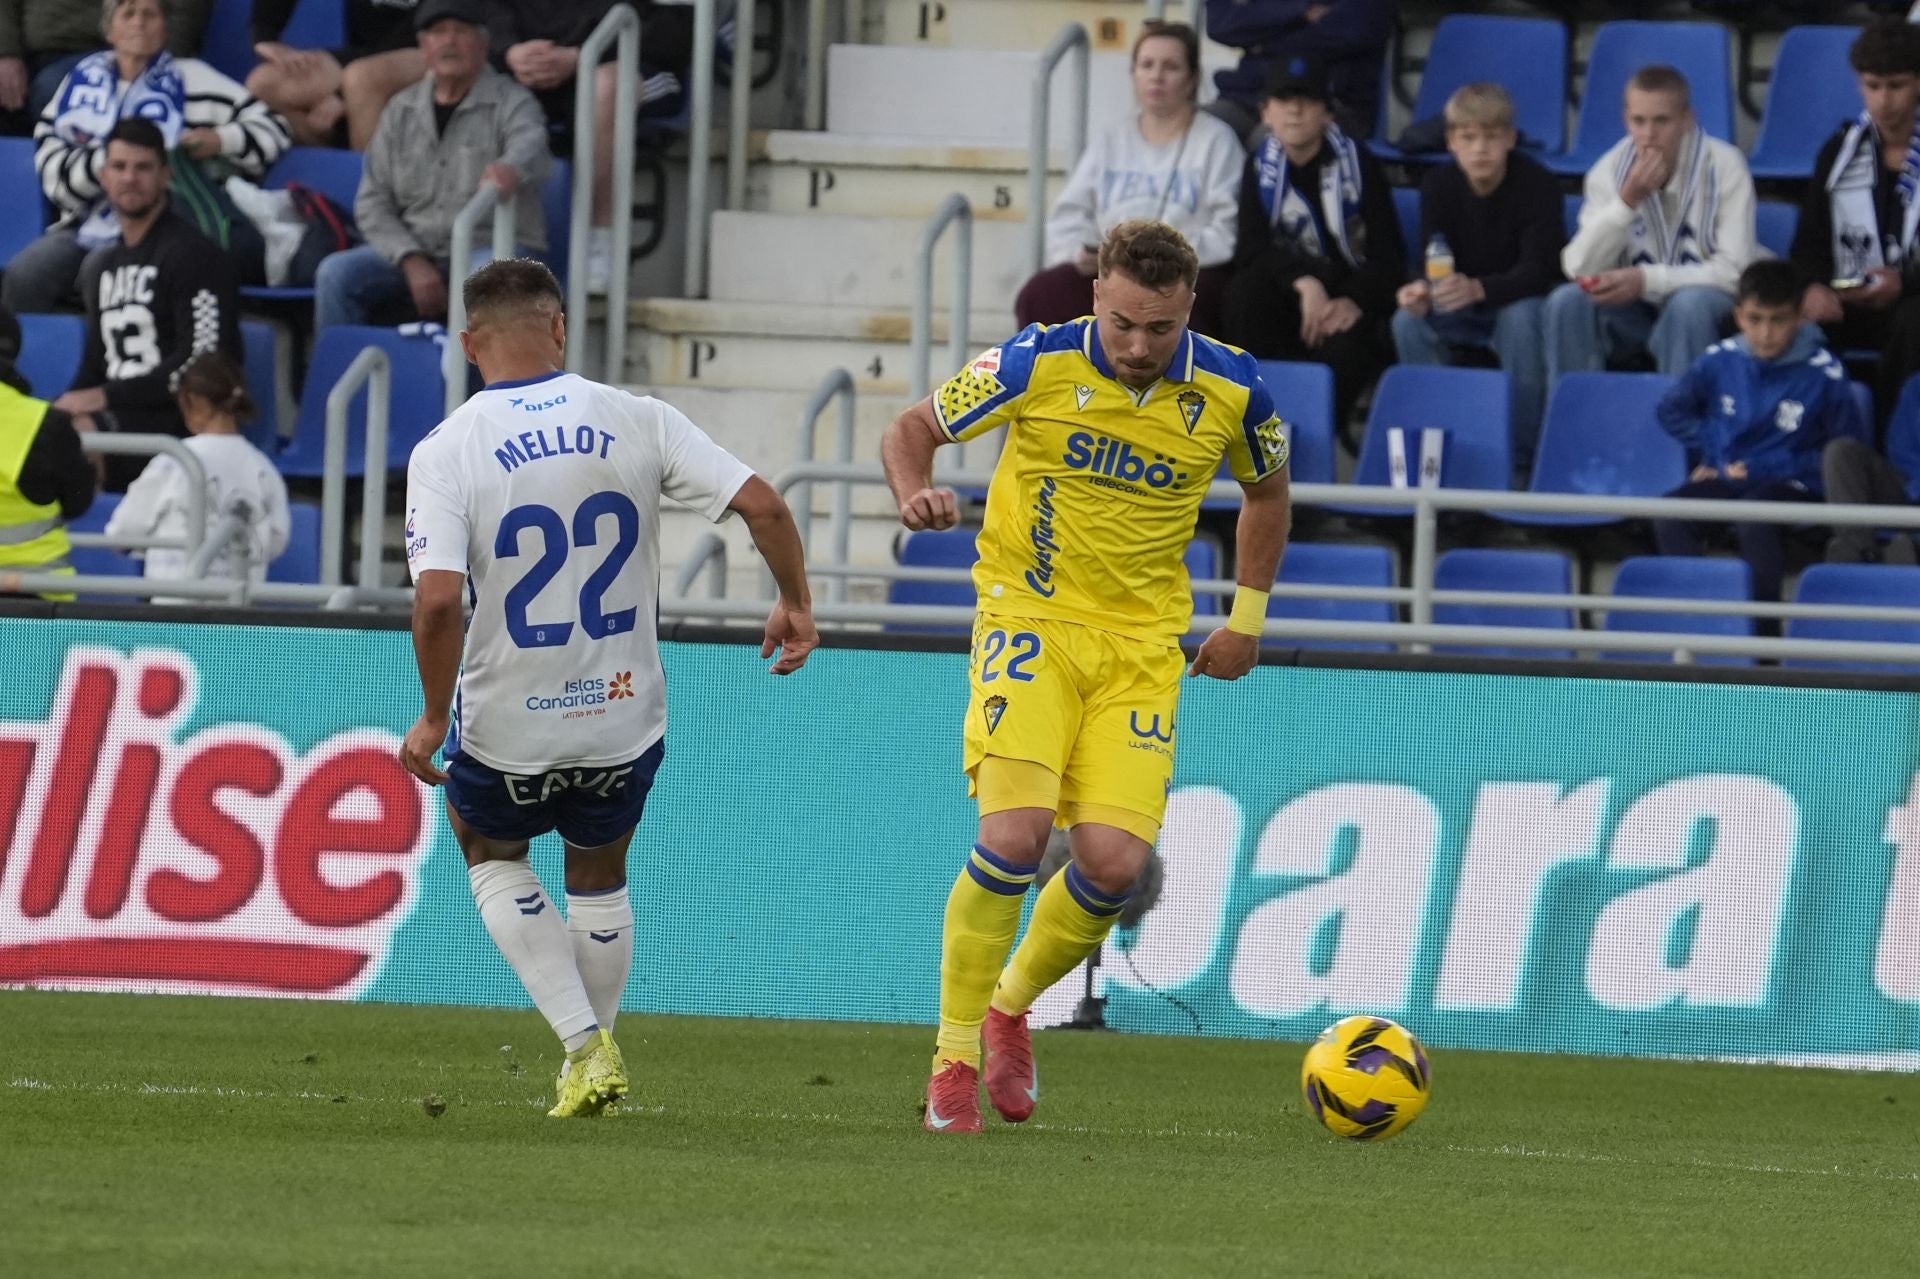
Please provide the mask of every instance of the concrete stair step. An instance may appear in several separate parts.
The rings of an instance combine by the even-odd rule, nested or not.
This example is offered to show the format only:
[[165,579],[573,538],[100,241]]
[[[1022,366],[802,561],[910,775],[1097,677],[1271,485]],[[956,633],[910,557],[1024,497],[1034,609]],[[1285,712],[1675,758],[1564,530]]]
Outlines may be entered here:
[[[909,382],[911,319],[905,310],[656,298],[633,303],[628,356],[628,378],[655,385],[811,391],[831,368],[846,367],[853,376],[860,394],[890,396],[903,401]],[[968,351],[980,351],[1011,336],[1014,328],[1010,313],[975,311],[969,322]],[[936,383],[948,374],[948,317],[944,311],[934,312],[931,378]]]
[[[910,137],[956,143],[979,143],[1024,147],[1028,144],[1032,85],[1038,57],[1033,52],[951,48],[836,45],[829,49],[827,128],[833,133]],[[1089,128],[1122,115],[1133,107],[1127,53],[1094,53],[1089,66]],[[1050,111],[1052,140],[1067,139],[1071,77],[1064,65],[1056,73]]]
[[[924,223],[922,219],[863,217],[821,218],[808,215],[721,210],[712,219],[710,297],[719,301],[760,301],[818,305],[908,308],[913,304],[917,260]],[[971,302],[975,309],[1001,309],[1010,313],[1013,299],[1026,276],[1026,233],[1021,224],[979,221],[972,227]],[[933,265],[933,305],[947,307],[951,295],[958,232],[950,229],[936,248]]]
[[[771,212],[864,216],[926,218],[954,191],[967,196],[976,220],[1023,223],[1027,215],[1027,153],[1024,147],[954,145],[925,140],[775,130],[763,138],[762,159],[750,172],[749,195],[752,208]],[[1063,148],[1056,148],[1047,186],[1048,204],[1063,186],[1068,161]]]
[[[1062,27],[1073,21],[1086,26],[1094,50],[1127,51],[1138,32],[1146,9],[1138,0],[885,0],[880,14],[881,40],[888,45],[1032,50],[1045,47]],[[1168,19],[1186,19],[1186,9],[1180,4],[1168,5]]]

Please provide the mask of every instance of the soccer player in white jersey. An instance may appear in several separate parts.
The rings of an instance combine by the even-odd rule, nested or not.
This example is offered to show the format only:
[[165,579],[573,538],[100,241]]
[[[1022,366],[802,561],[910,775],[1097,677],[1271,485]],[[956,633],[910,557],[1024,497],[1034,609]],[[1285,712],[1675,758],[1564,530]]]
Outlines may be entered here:
[[[559,286],[544,265],[503,259],[473,274],[464,285],[469,327],[458,337],[487,385],[420,443],[409,462],[405,551],[416,589],[412,628],[425,708],[400,750],[414,776],[445,787],[449,820],[466,859],[476,904],[489,933],[566,1049],[553,1118],[610,1114],[629,1090],[624,1064],[610,1033],[631,966],[633,917],[626,886],[626,852],[664,752],[665,690],[657,643],[659,497],[670,496],[717,522],[739,512],[779,586],[761,652],[777,676],[798,671],[818,642],[797,528],[779,494],[675,409],[562,371],[566,331]],[[565,840],[567,908],[564,922],[527,861],[529,840],[552,829]],[[472,620],[463,630],[463,604],[471,599]],[[432,762],[445,743],[445,771]]]

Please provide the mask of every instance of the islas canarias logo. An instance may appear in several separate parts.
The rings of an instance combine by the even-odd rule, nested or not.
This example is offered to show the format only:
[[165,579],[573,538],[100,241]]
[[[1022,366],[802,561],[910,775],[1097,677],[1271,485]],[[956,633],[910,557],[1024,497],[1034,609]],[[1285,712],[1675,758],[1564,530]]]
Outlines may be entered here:
[[191,656],[167,649],[120,651],[78,646],[68,650],[45,718],[0,723],[0,984],[345,997],[360,993],[376,977],[398,928],[412,910],[429,844],[428,793],[396,760],[399,739],[383,729],[347,729],[299,749],[268,727],[200,706],[198,671]]
[[631,684],[631,671],[618,673],[614,675],[609,684],[607,695],[609,700],[631,699],[634,695]]

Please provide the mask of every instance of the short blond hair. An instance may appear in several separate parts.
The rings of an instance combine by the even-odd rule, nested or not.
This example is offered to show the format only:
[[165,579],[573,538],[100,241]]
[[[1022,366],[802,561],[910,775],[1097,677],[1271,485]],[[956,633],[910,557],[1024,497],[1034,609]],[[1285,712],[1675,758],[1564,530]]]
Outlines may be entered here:
[[1454,91],[1447,100],[1444,109],[1445,124],[1448,130],[1471,127],[1512,129],[1514,125],[1514,107],[1511,97],[1500,85],[1490,82],[1476,82],[1464,85]]
[[1098,254],[1099,275],[1104,278],[1117,272],[1150,289],[1164,290],[1180,282],[1189,290],[1195,286],[1199,269],[1197,255],[1183,235],[1167,224],[1147,219],[1134,219],[1119,223],[1108,232]]

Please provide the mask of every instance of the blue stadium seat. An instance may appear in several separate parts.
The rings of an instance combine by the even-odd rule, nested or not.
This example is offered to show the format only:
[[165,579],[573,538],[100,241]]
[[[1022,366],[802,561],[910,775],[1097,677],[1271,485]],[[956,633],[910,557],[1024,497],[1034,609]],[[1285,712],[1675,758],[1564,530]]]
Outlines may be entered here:
[[[7,262],[44,232],[47,224],[46,212],[39,198],[11,198],[0,202],[0,263]],[[33,163],[34,142],[31,138],[0,137],[0,182],[17,193],[37,192],[39,187]]]
[[564,286],[567,277],[568,257],[571,242],[572,168],[569,161],[556,157],[542,191],[542,205],[548,243],[548,248],[542,258]]
[[[144,562],[127,553],[109,548],[74,547],[69,558],[78,574],[94,576],[141,576],[144,572]],[[70,533],[101,533],[122,499],[123,494],[99,492],[87,511],[66,525]],[[94,600],[132,602],[136,597],[104,594],[82,595],[78,597],[81,601]]]
[[1662,64],[1674,66],[1688,80],[1694,113],[1705,131],[1725,141],[1734,141],[1732,57],[1727,28],[1717,23],[1689,22],[1614,21],[1602,24],[1594,34],[1572,147],[1565,154],[1540,157],[1552,171],[1562,174],[1582,174],[1624,135],[1622,112],[1626,82],[1643,66]]
[[[1183,557],[1187,572],[1191,581],[1219,579],[1223,572],[1223,559],[1220,546],[1212,537],[1196,537],[1189,545]],[[1193,594],[1193,608],[1195,616],[1224,614],[1229,606],[1225,598],[1216,592],[1194,589]]]
[[[201,41],[200,58],[242,84],[259,61],[253,50],[251,34],[252,0],[215,0]],[[302,50],[334,50],[346,44],[344,0],[299,0],[282,35],[283,42]]]
[[289,505],[290,531],[287,549],[268,565],[267,580],[274,583],[309,584],[319,583],[321,567],[321,510],[316,504],[296,502]]
[[1569,240],[1577,233],[1579,225],[1579,215],[1584,202],[1584,194],[1570,193],[1563,196],[1563,226]]
[[[377,345],[386,351],[392,363],[387,462],[389,469],[404,468],[413,446],[441,421],[444,405],[440,345],[428,337],[404,336],[395,329],[343,325],[322,330],[317,336],[301,397],[295,432],[277,459],[283,475],[313,479],[323,473],[327,394],[364,347]],[[366,389],[355,396],[348,414],[347,475],[362,475],[365,446]]]
[[[1506,490],[1512,487],[1512,441],[1509,381],[1500,370],[1400,365],[1389,368],[1378,383],[1352,483],[1385,486],[1391,482],[1388,431],[1396,426],[1405,430],[1408,482],[1415,483],[1421,429],[1437,427],[1446,432],[1440,485],[1452,488]],[[1374,514],[1396,514],[1385,508],[1336,506],[1331,509]]]
[[[1434,29],[1421,82],[1409,118],[1417,122],[1439,117],[1453,91],[1471,82],[1488,81],[1502,84],[1514,101],[1516,125],[1529,147],[1558,153],[1565,143],[1567,28],[1559,22],[1545,19],[1459,14],[1447,14]],[[1444,151],[1416,158],[1444,159]]]
[[1755,179],[1803,179],[1810,176],[1820,147],[1839,126],[1859,116],[1862,106],[1856,77],[1849,63],[1849,49],[1861,30],[1851,26],[1797,26],[1785,31],[1773,61],[1766,105],[1749,159],[1749,167]]
[[[1572,594],[1573,572],[1571,559],[1559,552],[1468,548],[1442,553],[1434,565],[1436,590]],[[1434,624],[1480,626],[1504,626],[1569,630],[1575,627],[1571,609],[1519,606],[1435,604]],[[1569,658],[1573,652],[1510,646],[1436,646],[1435,653],[1506,657]]]
[[1258,371],[1281,419],[1290,426],[1290,479],[1300,483],[1333,483],[1335,478],[1334,382],[1331,369],[1322,363],[1261,361]]
[[[1761,246],[1782,259],[1788,256],[1797,226],[1799,207],[1789,201],[1761,200],[1756,202],[1756,239]],[[1807,165],[1811,168],[1811,157]]]
[[255,420],[245,426],[243,433],[256,447],[271,455],[278,449],[278,393],[275,356],[275,335],[271,326],[259,321],[243,320],[240,326],[244,355],[243,365],[247,390],[257,409]]
[[[1292,585],[1368,587],[1393,587],[1397,585],[1393,551],[1385,546],[1373,545],[1293,542],[1287,548],[1275,581]],[[1331,622],[1392,623],[1398,620],[1396,604],[1383,600],[1321,599],[1274,595],[1266,606],[1268,617]],[[1304,649],[1334,649],[1350,651],[1391,652],[1394,646],[1389,643],[1298,638],[1285,640],[1285,644]]]
[[[1565,374],[1550,394],[1530,485],[1530,492],[1647,497],[1664,495],[1686,480],[1685,450],[1658,424],[1657,403],[1673,384],[1673,379],[1652,373],[1577,372]],[[1591,526],[1619,523],[1617,516],[1502,512],[1496,515],[1507,522],[1526,525]]]
[[83,355],[86,333],[84,320],[76,315],[28,313],[17,316],[22,334],[21,352],[16,367],[27,380],[36,397],[51,400],[71,389]]
[[1871,386],[1856,380],[1850,380],[1849,387],[1858,411],[1857,430],[1855,437],[1870,445],[1875,442],[1876,407]]
[[[1752,599],[1751,572],[1745,561],[1735,558],[1671,556],[1634,556],[1620,561],[1612,590],[1614,596],[1744,602]],[[1750,616],[1641,612],[1609,609],[1602,627],[1607,631],[1705,634],[1749,638],[1754,632]],[[1673,660],[1671,653],[1611,652],[1602,655],[1617,660],[1661,662]],[[1699,655],[1695,660],[1704,664],[1752,665],[1749,657]]]
[[[1796,604],[1873,605],[1920,608],[1920,568],[1869,564],[1814,564],[1804,570],[1794,597]],[[1920,622],[1810,619],[1794,618],[1786,622],[1785,634],[1788,639],[1845,641],[1895,642],[1920,645]],[[1920,672],[1920,665],[1864,663],[1815,659],[1789,659],[1782,666],[1801,669],[1893,673]]]
[[1401,228],[1409,270],[1417,270],[1424,261],[1424,245],[1420,242],[1421,220],[1421,206],[1419,189],[1412,187],[1392,187],[1396,212]]
[[294,146],[283,153],[263,178],[262,184],[265,189],[283,189],[295,181],[327,196],[349,211],[353,209],[364,166],[362,153],[340,149]]
[[[909,567],[970,569],[977,560],[977,530],[962,527],[948,530],[926,530],[908,533],[898,546],[898,563]],[[894,604],[975,607],[976,595],[971,581],[945,582],[922,580],[894,579],[888,585],[888,601]],[[953,626],[889,623],[887,629],[928,633],[965,635],[971,629],[966,625]]]

